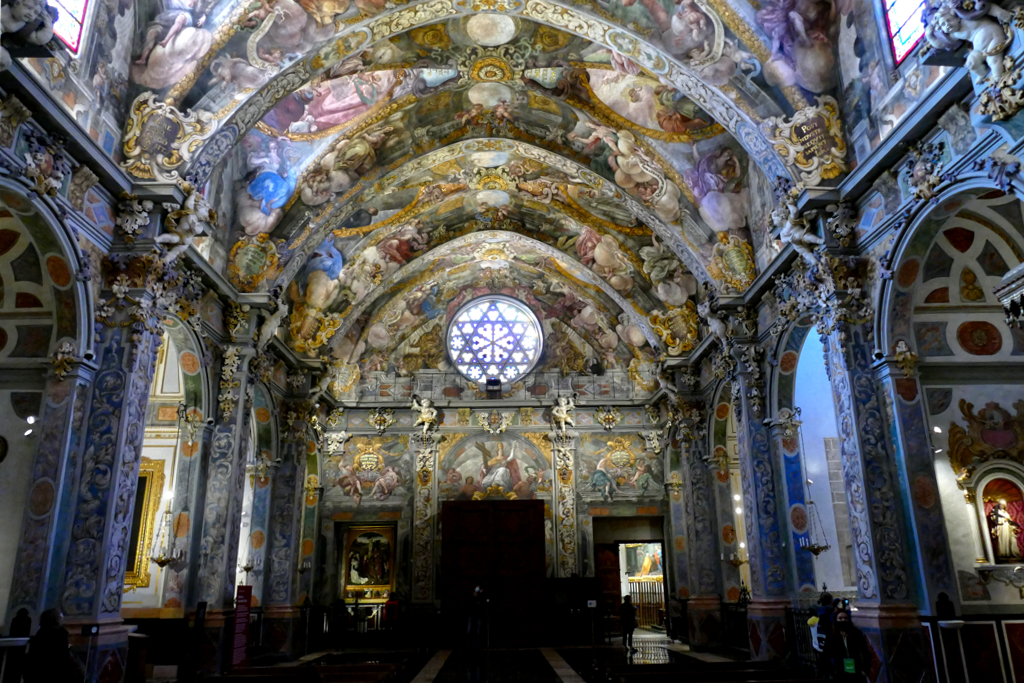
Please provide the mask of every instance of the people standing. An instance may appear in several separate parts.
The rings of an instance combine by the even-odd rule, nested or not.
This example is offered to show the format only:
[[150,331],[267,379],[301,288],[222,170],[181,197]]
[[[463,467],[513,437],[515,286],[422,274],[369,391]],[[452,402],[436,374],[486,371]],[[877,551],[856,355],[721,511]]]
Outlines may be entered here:
[[622,634],[623,645],[627,652],[634,650],[633,643],[633,635],[636,625],[636,608],[632,602],[631,596],[625,596],[620,607],[620,623]]
[[480,586],[476,586],[471,599],[470,612],[467,632],[470,646],[474,648],[479,648],[481,644],[481,635],[483,632],[486,615],[486,598],[483,590]]
[[866,675],[869,670],[871,661],[870,648],[866,637],[852,622],[850,611],[840,609],[835,612],[833,633],[826,640],[825,651],[830,667],[830,672],[836,680],[861,683],[866,680]]
[[47,610],[41,614],[39,631],[29,640],[29,651],[25,661],[24,678],[25,683],[77,683],[82,680],[82,674],[70,651],[68,631],[62,626],[62,614],[55,608]]

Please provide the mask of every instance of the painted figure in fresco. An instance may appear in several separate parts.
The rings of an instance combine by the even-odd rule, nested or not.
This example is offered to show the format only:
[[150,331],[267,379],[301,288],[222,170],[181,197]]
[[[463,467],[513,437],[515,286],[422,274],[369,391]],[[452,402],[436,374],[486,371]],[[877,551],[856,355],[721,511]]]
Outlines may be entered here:
[[474,477],[470,476],[466,478],[465,483],[461,488],[455,499],[460,501],[473,500],[474,495],[481,489],[475,484]]
[[513,443],[508,456],[504,456],[504,442],[497,442],[497,454],[493,456],[483,443],[477,442],[476,446],[481,454],[483,462],[480,472],[482,490],[486,491],[492,486],[497,486],[506,492],[512,492],[515,486],[520,483],[521,479],[518,462],[515,458],[515,444]]
[[747,196],[740,183],[742,168],[740,161],[733,150],[728,147],[698,156],[694,148],[696,166],[684,172],[683,177],[692,190],[697,203],[699,213],[710,228],[716,232],[724,232],[741,228],[746,224],[747,218],[746,212]]
[[823,93],[836,86],[835,63],[832,46],[836,12],[834,0],[767,0],[756,13],[756,20],[772,40],[772,59],[765,66],[765,78],[769,84],[784,87],[796,84],[813,93]]
[[364,132],[352,138],[343,138],[336,143],[329,153],[324,156],[320,163],[320,168],[311,169],[307,174],[302,193],[303,199],[307,204],[316,205],[324,203],[335,193],[345,191],[375,167],[377,159],[377,150],[384,145],[391,133],[395,130],[393,126],[380,126]]
[[339,459],[338,465],[339,475],[335,480],[334,487],[341,487],[342,491],[353,500],[355,507],[360,505],[362,497],[362,486],[360,481],[354,471],[353,467],[346,465],[343,457]]
[[627,294],[633,289],[634,281],[629,275],[631,268],[629,261],[616,239],[610,235],[600,235],[589,226],[583,225],[579,236],[575,244],[576,251],[584,265],[589,267],[608,282],[617,291]]
[[517,499],[524,500],[529,500],[534,498],[534,491],[533,484],[539,480],[539,476],[536,469],[532,467],[525,467],[525,477],[518,483],[514,486],[512,492],[516,494]]
[[629,481],[628,484],[642,493],[647,493],[649,488],[654,482],[648,463],[645,458],[639,458],[636,463],[636,471],[633,476]]
[[304,102],[301,115],[286,126],[290,133],[307,133],[322,130],[343,124],[364,113],[386,96],[395,82],[394,72],[382,71],[337,78],[319,84],[307,86],[295,94],[295,98],[301,98]]
[[602,143],[612,152],[607,161],[614,174],[615,183],[624,189],[634,190],[644,203],[648,204],[663,221],[672,222],[678,220],[681,214],[680,203],[681,192],[675,184],[666,178],[662,169],[642,151],[634,134],[627,130],[615,130],[590,120],[583,122],[592,131],[589,137],[583,138],[574,132],[569,134],[568,139],[584,143],[584,150],[593,150],[598,143]]
[[1018,541],[1018,537],[1021,532],[1021,526],[1011,517],[1006,500],[1001,499],[990,511],[987,516],[994,554],[1000,560],[1020,559],[1022,557]]
[[386,500],[391,497],[394,490],[402,483],[401,478],[397,470],[394,466],[388,466],[383,469],[380,475],[374,483],[371,494],[375,500],[380,501]]
[[135,64],[146,65],[150,56],[157,44],[166,48],[171,42],[184,28],[193,26],[200,27],[204,25],[206,17],[205,10],[199,6],[200,0],[163,0],[163,9],[147,26],[141,54]]
[[595,490],[600,491],[604,500],[609,501],[614,500],[614,494],[620,492],[616,478],[620,473],[611,460],[611,453],[609,452],[599,461],[595,470],[591,478],[590,485],[591,490]]
[[343,256],[333,243],[334,238],[331,234],[313,253],[297,279],[289,285],[289,293],[295,306],[291,320],[292,334],[307,340],[314,335],[319,325],[319,315],[333,300],[339,289],[338,281],[344,265]]

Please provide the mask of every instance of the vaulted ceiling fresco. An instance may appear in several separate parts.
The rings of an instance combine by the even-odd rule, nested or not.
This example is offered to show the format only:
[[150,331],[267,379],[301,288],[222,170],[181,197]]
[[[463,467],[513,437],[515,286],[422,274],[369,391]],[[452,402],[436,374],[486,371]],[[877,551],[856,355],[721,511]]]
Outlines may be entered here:
[[[684,354],[700,341],[697,307],[706,286],[725,296],[744,292],[778,249],[771,237],[772,185],[778,176],[816,182],[846,171],[835,101],[834,13],[829,2],[770,0],[756,7],[741,0],[613,0],[568,4],[546,0],[434,0],[404,3],[387,0],[263,0],[252,2],[167,0],[141,16],[130,72],[135,99],[125,140],[124,167],[141,179],[193,182],[217,209],[218,228],[199,248],[240,290],[282,292],[289,309],[280,334],[294,350],[376,369],[392,366],[445,368],[435,321],[472,293],[500,291],[532,304],[550,335],[566,340],[557,364],[600,358],[613,367]],[[809,106],[835,139],[817,159],[799,153],[784,139]],[[177,124],[156,143],[148,122],[154,116]]]

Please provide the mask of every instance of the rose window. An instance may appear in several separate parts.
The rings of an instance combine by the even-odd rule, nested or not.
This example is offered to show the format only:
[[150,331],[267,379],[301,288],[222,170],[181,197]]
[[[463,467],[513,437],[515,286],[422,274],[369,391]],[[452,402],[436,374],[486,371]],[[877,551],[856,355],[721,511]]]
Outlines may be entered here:
[[504,383],[513,381],[525,375],[534,367],[542,349],[542,334],[539,321],[532,311],[517,300],[502,296],[484,296],[470,302],[461,308],[451,322],[448,332],[448,349],[453,364],[460,373],[477,383],[495,379]]

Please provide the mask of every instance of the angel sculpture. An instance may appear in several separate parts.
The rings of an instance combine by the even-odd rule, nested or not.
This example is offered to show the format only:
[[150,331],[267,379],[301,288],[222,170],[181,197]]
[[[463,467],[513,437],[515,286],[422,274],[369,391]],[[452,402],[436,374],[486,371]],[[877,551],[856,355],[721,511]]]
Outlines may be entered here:
[[730,335],[730,325],[726,314],[718,311],[712,312],[710,302],[706,301],[701,303],[697,306],[697,312],[708,324],[711,334],[720,341],[723,347],[728,347]]
[[326,369],[319,375],[317,383],[310,397],[310,402],[313,406],[318,405],[320,399],[328,390],[330,386],[337,379],[337,370],[332,365],[328,365]]
[[996,83],[1005,73],[1003,57],[1013,35],[1007,33],[1007,27],[1015,18],[1014,13],[999,7],[988,0],[940,0],[935,6],[925,8],[923,19],[925,26],[925,38],[934,49],[947,51],[959,49],[965,42],[970,44],[971,49],[967,56],[965,64],[976,86],[988,82]]
[[289,305],[280,298],[276,303],[276,308],[273,314],[267,316],[260,329],[257,342],[257,351],[262,352],[273,338],[277,330],[287,317],[289,312]]
[[800,213],[795,198],[787,194],[779,205],[772,213],[772,219],[775,225],[780,228],[779,236],[783,243],[793,245],[794,249],[812,269],[817,269],[820,264],[820,258],[816,252],[816,248],[825,242],[822,238],[809,232],[807,220]]
[[570,425],[574,428],[576,427],[574,419],[570,414],[575,408],[573,397],[563,397],[557,398],[557,405],[552,407],[551,411],[553,424],[559,429],[564,437],[566,433],[566,424]]
[[438,411],[434,408],[432,400],[428,398],[420,399],[417,395],[413,395],[411,409],[419,413],[414,426],[418,427],[422,425],[422,436],[425,440],[431,432],[438,427]]
[[155,237],[155,243],[163,245],[172,245],[163,258],[164,264],[168,265],[172,263],[191,246],[196,238],[204,234],[206,223],[212,223],[216,221],[216,213],[201,194],[197,190],[193,190],[186,199],[182,207],[169,213],[166,220],[169,231]]

